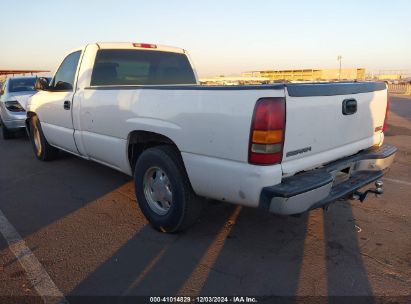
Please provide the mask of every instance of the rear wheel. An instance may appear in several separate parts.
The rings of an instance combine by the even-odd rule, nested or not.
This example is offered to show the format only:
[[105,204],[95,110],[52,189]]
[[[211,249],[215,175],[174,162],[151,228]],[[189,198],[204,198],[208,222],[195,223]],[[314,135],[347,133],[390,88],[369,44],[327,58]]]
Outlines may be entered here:
[[53,147],[49,144],[44,136],[41,126],[40,122],[37,116],[33,116],[30,120],[29,124],[30,130],[30,140],[32,144],[35,154],[38,159],[43,161],[47,161],[55,159],[58,155],[58,148]]
[[15,133],[7,128],[1,120],[0,119],[1,128],[2,138],[5,140],[11,139],[15,137]]
[[176,232],[184,230],[191,226],[199,217],[203,203],[202,199],[196,196],[192,189],[185,171],[182,159],[177,149],[171,146],[159,146],[145,150],[137,161],[134,176],[135,185],[137,198],[140,208],[147,219],[154,228],[164,232]]

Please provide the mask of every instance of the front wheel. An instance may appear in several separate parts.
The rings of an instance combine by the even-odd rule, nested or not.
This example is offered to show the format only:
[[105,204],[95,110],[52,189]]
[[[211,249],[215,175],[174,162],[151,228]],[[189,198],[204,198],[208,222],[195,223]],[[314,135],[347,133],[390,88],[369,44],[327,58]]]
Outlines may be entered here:
[[30,118],[29,124],[30,130],[29,129],[30,138],[35,154],[38,159],[43,161],[47,161],[52,160],[56,158],[59,150],[48,143],[43,133],[40,122],[37,116],[34,116]]
[[134,176],[136,194],[139,206],[145,216],[152,226],[161,231],[170,233],[185,230],[197,220],[201,211],[203,202],[201,198],[197,197],[194,193],[189,182],[181,157],[177,149],[171,146],[157,146],[144,151],[137,161]]

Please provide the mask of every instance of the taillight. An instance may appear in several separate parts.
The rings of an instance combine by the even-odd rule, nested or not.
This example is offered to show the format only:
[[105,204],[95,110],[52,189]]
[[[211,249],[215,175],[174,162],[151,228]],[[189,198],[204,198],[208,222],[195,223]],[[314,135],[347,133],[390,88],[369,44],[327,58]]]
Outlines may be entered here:
[[249,163],[259,165],[272,165],[280,163],[282,159],[283,146],[284,142],[285,122],[285,98],[272,97],[274,98],[262,98],[257,101],[255,108],[251,127],[249,149]]
[[387,128],[387,122],[388,116],[390,105],[390,99],[388,93],[387,94],[387,100],[386,111],[385,116],[384,123],[382,131],[385,132]]
[[14,112],[25,112],[24,108],[21,105],[18,101],[6,101],[5,104],[6,107],[9,111]]
[[154,44],[140,43],[133,43],[133,46],[136,47],[143,48],[147,48],[156,49],[157,47],[158,46]]

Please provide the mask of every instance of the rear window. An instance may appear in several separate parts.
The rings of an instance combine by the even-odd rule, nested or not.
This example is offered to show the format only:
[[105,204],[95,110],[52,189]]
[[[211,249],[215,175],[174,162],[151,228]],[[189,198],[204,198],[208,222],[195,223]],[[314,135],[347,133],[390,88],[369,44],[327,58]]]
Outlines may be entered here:
[[32,78],[18,78],[10,79],[9,82],[9,92],[18,92],[31,91],[35,91],[34,89],[34,85],[36,81],[36,78],[34,77]]
[[191,66],[186,55],[183,54],[157,51],[139,50],[100,50],[97,53],[91,79],[91,86],[110,85],[159,85],[182,84],[196,84],[195,76]]

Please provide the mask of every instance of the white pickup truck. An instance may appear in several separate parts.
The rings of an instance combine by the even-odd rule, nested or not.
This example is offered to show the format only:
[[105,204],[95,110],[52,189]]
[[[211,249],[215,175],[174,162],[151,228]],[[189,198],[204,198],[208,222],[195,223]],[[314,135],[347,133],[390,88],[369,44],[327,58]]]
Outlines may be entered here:
[[[50,83],[40,77],[35,85],[39,91],[29,101],[27,107],[27,128],[37,158],[46,161],[55,158],[60,149],[114,168],[134,177],[137,200],[143,213],[154,227],[165,232],[181,231],[191,225],[197,219],[204,197],[251,207],[259,207],[276,214],[291,215],[326,206],[339,199],[354,198],[363,200],[369,192],[379,194],[383,193],[381,178],[394,159],[397,148],[382,144],[388,107],[386,83],[370,82],[291,84],[280,84],[253,86],[201,86],[185,50],[171,47],[136,43],[94,43],[74,51],[67,55]],[[376,186],[363,193],[357,190],[374,182]]]

